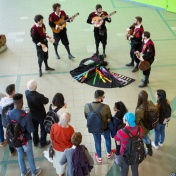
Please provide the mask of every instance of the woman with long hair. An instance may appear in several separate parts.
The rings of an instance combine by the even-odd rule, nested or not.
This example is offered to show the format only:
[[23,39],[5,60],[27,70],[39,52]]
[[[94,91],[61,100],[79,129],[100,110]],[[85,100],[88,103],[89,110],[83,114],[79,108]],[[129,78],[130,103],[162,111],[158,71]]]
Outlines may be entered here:
[[159,115],[159,120],[157,125],[155,129],[155,133],[154,142],[152,142],[152,146],[156,149],[158,149],[160,145],[160,147],[162,147],[164,142],[165,136],[165,127],[168,122],[170,119],[171,114],[171,110],[170,103],[168,99],[166,99],[166,94],[165,90],[159,89],[157,90],[155,96],[156,94],[157,101],[156,105]]
[[144,131],[143,136],[142,138],[144,142],[146,145],[148,151],[147,154],[151,156],[152,156],[153,152],[152,150],[151,141],[148,134],[150,131],[150,130],[146,128],[144,124],[144,120],[148,118],[148,114],[149,110],[154,109],[156,109],[155,106],[152,101],[148,100],[148,93],[144,90],[142,90],[138,95],[138,100],[135,113],[136,119],[136,124],[141,126],[143,130]]
[[[123,128],[126,125],[123,122],[123,118],[125,113],[129,111],[127,109],[126,107],[122,101],[118,101],[120,102],[116,102],[113,109],[114,109],[115,115],[111,118],[113,119],[108,119],[108,128],[110,129],[112,138],[114,138],[114,137],[119,129]],[[120,156],[119,150],[117,148],[118,147],[116,142],[115,140],[116,149],[115,158],[115,163],[118,164],[117,157],[119,154]]]

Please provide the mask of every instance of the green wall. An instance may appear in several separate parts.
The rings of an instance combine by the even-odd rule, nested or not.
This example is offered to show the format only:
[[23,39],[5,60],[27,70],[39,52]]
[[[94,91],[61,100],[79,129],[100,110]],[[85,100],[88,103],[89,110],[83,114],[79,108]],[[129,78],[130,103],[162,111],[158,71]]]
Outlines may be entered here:
[[[167,0],[132,0],[132,1],[141,3],[149,5],[158,7],[166,9],[166,6]],[[173,1],[175,0],[171,0]]]
[[131,0],[131,1],[140,3],[149,5],[165,9],[166,10],[171,12],[175,12],[176,14],[176,0]]

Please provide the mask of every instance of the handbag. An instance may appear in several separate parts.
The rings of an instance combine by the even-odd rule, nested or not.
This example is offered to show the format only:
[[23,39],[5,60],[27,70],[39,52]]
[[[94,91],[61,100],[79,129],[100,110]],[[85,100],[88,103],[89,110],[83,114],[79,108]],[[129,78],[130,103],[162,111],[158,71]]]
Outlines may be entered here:
[[148,61],[144,60],[145,61],[140,61],[139,65],[139,69],[143,71],[145,71],[149,69],[150,67],[150,63]]
[[49,147],[49,158],[52,158],[53,160],[54,152],[55,154],[53,147],[52,142]]

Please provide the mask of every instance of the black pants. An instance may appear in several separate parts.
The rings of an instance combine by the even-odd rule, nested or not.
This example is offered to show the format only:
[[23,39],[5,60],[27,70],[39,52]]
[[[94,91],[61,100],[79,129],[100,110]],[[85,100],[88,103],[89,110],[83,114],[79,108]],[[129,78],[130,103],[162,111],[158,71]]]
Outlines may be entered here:
[[[41,70],[43,61],[44,61],[46,69],[48,66],[48,62],[47,64],[48,56],[48,51],[46,52],[43,51],[41,46],[38,46],[36,45],[37,54],[39,67],[39,70]],[[47,43],[43,43],[47,46],[45,47],[48,47],[48,44]]]
[[[130,165],[127,165],[122,155],[121,157],[121,176],[128,176],[129,166]],[[132,176],[139,176],[138,169],[138,165],[131,165]]]
[[58,33],[53,33],[53,37],[55,40],[54,45],[58,46],[56,45],[58,45],[60,40],[61,40],[62,44],[65,45],[69,45],[68,37],[67,36],[67,31],[66,33],[67,29],[65,28]]
[[139,59],[138,59],[134,53],[135,51],[139,51],[139,50],[141,47],[142,43],[137,43],[139,44],[135,43],[137,44],[131,43],[130,56],[132,60],[133,63],[135,61],[138,65],[140,61]]
[[99,33],[99,29],[96,29],[94,32],[95,44],[99,44],[100,42],[104,45],[107,45],[107,32],[105,29],[104,35],[100,35]]
[[[37,120],[32,119],[33,125],[34,126],[33,139],[34,145],[37,145],[40,141],[40,145],[43,146],[46,144],[46,140],[47,132],[45,130],[43,122],[40,122]],[[38,129],[40,124],[41,133],[40,131],[40,133],[41,137],[39,141]]]

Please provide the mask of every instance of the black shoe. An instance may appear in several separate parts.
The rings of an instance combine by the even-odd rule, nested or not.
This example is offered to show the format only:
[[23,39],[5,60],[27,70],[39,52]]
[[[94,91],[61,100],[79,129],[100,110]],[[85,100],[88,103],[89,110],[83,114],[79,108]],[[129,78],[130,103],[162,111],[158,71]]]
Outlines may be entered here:
[[60,59],[60,57],[58,53],[56,53],[56,59]]
[[143,84],[139,85],[139,88],[147,87],[147,84],[145,83],[141,83]]
[[101,55],[105,58],[106,58],[106,54],[104,53]]
[[40,148],[42,148],[50,144],[50,141],[45,141],[47,142],[43,145],[40,145]]
[[34,146],[37,147],[38,145],[38,143],[34,143]]
[[134,66],[134,63],[128,63],[130,64],[126,64],[126,66]]
[[42,71],[39,71],[39,77],[42,77]]
[[132,71],[132,72],[136,72],[140,69],[135,67]]
[[68,58],[71,59],[76,58],[70,54],[69,53]]
[[99,55],[99,51],[97,51],[97,52],[93,54],[95,56]]
[[54,71],[56,69],[48,67],[44,69],[47,71]]
[[[142,79],[141,78],[141,82],[144,82],[146,80]],[[149,82],[150,81],[146,82],[149,83]]]

